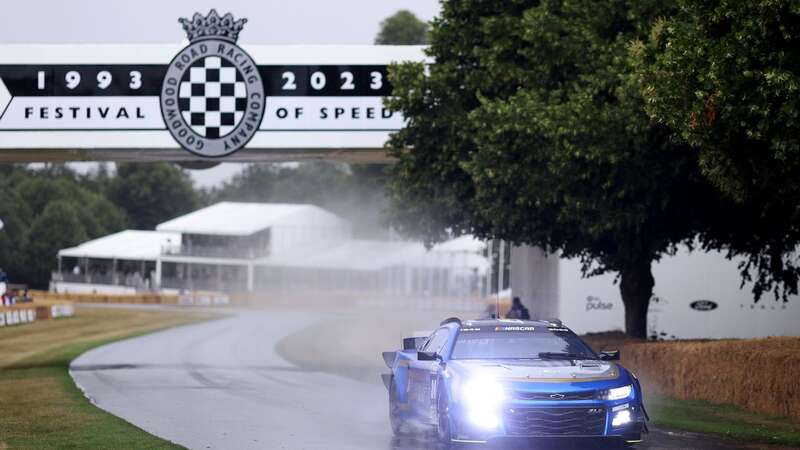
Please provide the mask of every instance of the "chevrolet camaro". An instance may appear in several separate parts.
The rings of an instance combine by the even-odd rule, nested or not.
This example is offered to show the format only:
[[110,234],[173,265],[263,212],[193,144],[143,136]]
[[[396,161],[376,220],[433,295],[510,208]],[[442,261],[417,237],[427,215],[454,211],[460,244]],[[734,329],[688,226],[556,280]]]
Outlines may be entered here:
[[391,426],[396,435],[407,434],[421,426],[430,430],[441,441],[447,443],[484,443],[501,439],[582,439],[610,441],[626,446],[637,444],[646,430],[646,414],[642,400],[642,390],[636,376],[616,362],[619,358],[619,351],[596,352],[560,321],[482,320],[463,321],[453,318],[444,321],[438,329],[426,338],[405,338],[402,350],[384,353],[383,358],[392,373],[382,376],[389,393],[389,411]]

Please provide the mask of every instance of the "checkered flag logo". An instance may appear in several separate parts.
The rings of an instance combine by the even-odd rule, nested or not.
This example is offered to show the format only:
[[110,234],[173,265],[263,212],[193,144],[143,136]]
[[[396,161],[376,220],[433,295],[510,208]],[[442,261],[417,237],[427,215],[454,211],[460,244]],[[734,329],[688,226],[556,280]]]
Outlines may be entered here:
[[255,61],[235,43],[247,19],[235,20],[231,14],[219,15],[214,9],[206,16],[197,13],[190,19],[179,19],[190,40],[190,44],[181,50],[172,60],[167,68],[162,85],[160,99],[161,112],[167,129],[178,144],[195,155],[203,157],[224,157],[244,148],[258,132],[265,113],[266,100],[264,84]]
[[206,138],[219,138],[227,135],[234,130],[243,117],[247,108],[247,91],[245,82],[241,74],[234,65],[225,59],[217,56],[209,56],[195,62],[184,74],[179,87],[179,109],[184,119],[197,134]]

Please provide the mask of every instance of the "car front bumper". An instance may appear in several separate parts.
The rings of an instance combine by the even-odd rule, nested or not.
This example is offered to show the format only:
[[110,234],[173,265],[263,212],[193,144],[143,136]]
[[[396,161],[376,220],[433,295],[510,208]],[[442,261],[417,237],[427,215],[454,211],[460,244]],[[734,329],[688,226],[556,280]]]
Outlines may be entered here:
[[[601,438],[633,442],[640,441],[645,420],[645,416],[640,403],[622,402],[565,402],[560,405],[528,403],[513,403],[504,405],[495,412],[497,419],[494,426],[476,423],[471,417],[470,411],[455,406],[450,408],[454,442],[463,442],[482,443],[498,439],[594,439]],[[614,417],[627,410],[631,420],[624,423],[615,423]]]

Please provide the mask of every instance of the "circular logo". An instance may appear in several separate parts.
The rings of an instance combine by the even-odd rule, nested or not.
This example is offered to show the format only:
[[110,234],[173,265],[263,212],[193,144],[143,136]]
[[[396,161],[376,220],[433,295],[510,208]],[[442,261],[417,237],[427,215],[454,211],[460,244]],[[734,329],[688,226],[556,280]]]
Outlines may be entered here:
[[168,130],[182,147],[195,154],[206,157],[220,157],[229,155],[244,147],[257,132],[263,118],[266,100],[263,83],[256,64],[248,54],[232,42],[213,39],[207,39],[188,45],[169,64],[162,86],[160,100],[162,114]]
[[696,300],[698,301],[691,302],[690,305],[691,308],[698,311],[710,311],[715,309],[719,306],[716,302],[709,300]]

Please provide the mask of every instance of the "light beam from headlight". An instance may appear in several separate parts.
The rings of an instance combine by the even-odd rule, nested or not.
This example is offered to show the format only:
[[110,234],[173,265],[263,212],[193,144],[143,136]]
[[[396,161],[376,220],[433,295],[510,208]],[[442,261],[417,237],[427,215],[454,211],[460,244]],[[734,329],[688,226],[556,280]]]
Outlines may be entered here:
[[632,420],[630,409],[629,411],[628,409],[617,412],[612,419],[612,427],[618,427],[630,423]]
[[627,398],[632,394],[633,390],[632,385],[628,385],[621,387],[617,388],[613,388],[606,391],[604,397],[605,400],[617,400]]
[[468,409],[468,417],[471,423],[481,428],[488,429],[493,429],[498,427],[500,423],[499,417],[500,413],[499,408],[507,398],[506,393],[502,385],[493,379],[479,378],[468,381],[463,385],[461,397]]

